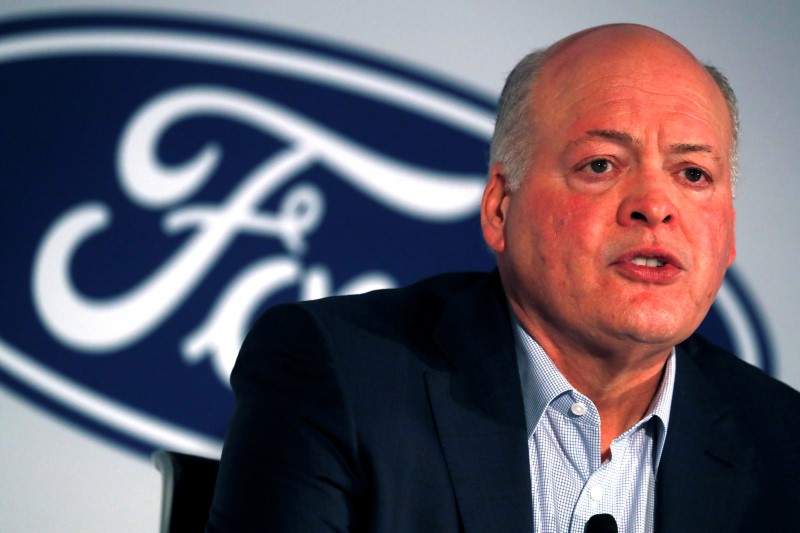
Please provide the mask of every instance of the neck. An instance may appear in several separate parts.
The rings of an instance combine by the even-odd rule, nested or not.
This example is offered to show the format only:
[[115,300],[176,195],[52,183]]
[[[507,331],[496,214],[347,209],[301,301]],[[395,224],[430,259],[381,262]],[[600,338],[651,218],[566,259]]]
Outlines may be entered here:
[[601,451],[603,460],[609,458],[611,442],[642,419],[652,402],[660,386],[666,361],[670,352],[666,352],[659,357],[650,359],[647,364],[633,368],[617,367],[595,359],[586,360],[558,358],[554,358],[555,365],[570,383],[580,392],[592,400],[598,410],[601,422]]
[[573,387],[592,401],[597,408],[601,419],[601,448],[603,459],[610,457],[610,445],[613,440],[637,423],[645,415],[659,388],[666,362],[673,347],[645,345],[641,343],[622,343],[618,346],[590,350],[563,339],[559,342],[523,322],[523,327],[539,343],[561,373]]

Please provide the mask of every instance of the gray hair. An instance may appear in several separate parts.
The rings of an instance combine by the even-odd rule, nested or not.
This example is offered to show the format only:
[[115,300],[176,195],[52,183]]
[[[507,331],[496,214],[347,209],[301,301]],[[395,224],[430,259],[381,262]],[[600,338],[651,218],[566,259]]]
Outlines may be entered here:
[[[535,105],[535,89],[542,69],[548,56],[549,49],[539,49],[528,54],[516,65],[507,78],[499,99],[495,127],[490,146],[490,167],[497,163],[505,165],[507,189],[512,192],[518,189],[530,166],[530,151],[535,129],[535,114],[531,112]],[[727,78],[715,67],[709,64],[704,64],[706,71],[711,75],[726,101],[732,127],[732,141],[730,158],[731,182],[734,191],[739,174],[738,163],[739,115],[736,96]]]

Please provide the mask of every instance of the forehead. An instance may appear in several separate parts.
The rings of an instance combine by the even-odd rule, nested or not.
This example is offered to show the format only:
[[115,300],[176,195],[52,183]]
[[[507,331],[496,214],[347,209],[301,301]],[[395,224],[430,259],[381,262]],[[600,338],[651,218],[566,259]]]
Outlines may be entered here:
[[616,34],[602,31],[585,35],[565,44],[557,44],[541,72],[534,91],[536,123],[561,129],[586,122],[579,126],[612,127],[602,121],[616,121],[641,127],[677,127],[729,138],[732,132],[728,108],[722,93],[709,73],[686,49],[663,34]]

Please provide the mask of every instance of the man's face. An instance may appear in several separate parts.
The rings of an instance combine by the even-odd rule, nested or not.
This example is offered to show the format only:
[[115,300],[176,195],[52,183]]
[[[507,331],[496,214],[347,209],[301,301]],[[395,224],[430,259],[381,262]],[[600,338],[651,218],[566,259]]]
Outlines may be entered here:
[[640,35],[609,38],[601,30],[565,47],[549,59],[536,93],[535,133],[532,138],[529,170],[517,192],[505,192],[502,166],[493,169],[483,204],[484,237],[498,255],[498,265],[511,305],[528,330],[544,345],[577,346],[601,352],[641,343],[660,351],[688,337],[703,320],[734,256],[734,214],[730,177],[731,125],[724,99],[706,71],[672,42]]

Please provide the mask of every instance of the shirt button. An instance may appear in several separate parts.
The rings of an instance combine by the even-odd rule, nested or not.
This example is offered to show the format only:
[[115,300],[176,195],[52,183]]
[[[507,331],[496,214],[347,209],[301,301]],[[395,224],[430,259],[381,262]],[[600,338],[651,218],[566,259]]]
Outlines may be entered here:
[[591,488],[590,492],[590,496],[593,501],[599,502],[602,498],[603,492],[602,487],[598,486],[595,486]]
[[583,403],[579,402],[576,402],[572,404],[571,408],[571,412],[576,416],[583,416],[586,412],[586,407]]

